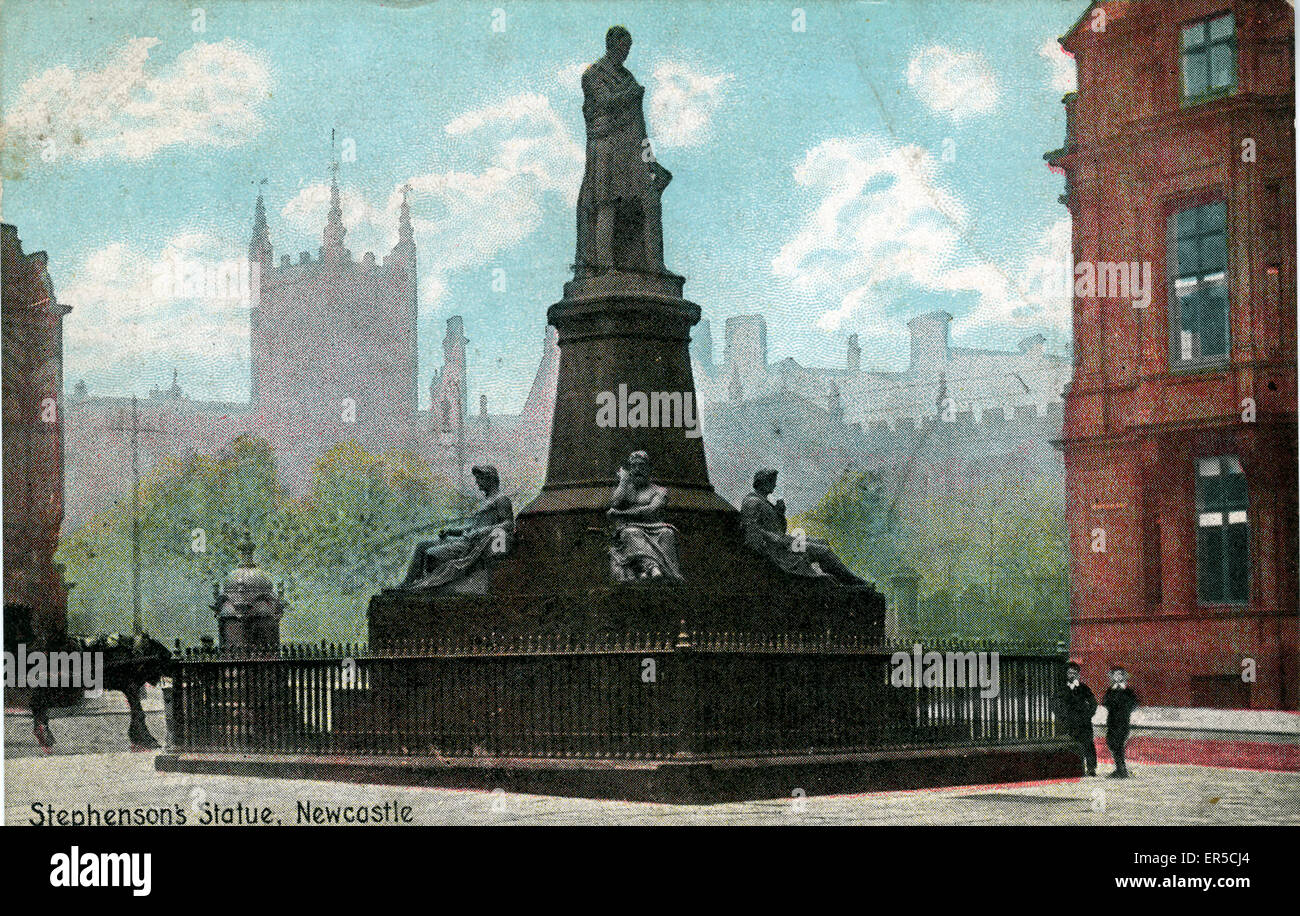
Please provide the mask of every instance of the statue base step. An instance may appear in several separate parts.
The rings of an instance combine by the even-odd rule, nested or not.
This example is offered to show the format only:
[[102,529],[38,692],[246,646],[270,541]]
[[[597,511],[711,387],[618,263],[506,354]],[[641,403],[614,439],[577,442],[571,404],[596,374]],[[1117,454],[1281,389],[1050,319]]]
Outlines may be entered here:
[[1064,742],[1052,741],[1001,746],[911,749],[800,756],[736,757],[658,761],[475,757],[471,758],[313,755],[299,754],[170,752],[157,755],[154,766],[161,772],[230,775],[483,790],[624,801],[696,804],[967,785],[981,785],[1079,777],[1079,755]]
[[685,277],[667,272],[661,273],[615,269],[598,274],[579,277],[565,283],[563,289],[565,302],[580,302],[586,299],[604,299],[638,294],[663,297],[668,299],[681,300],[684,289]]
[[826,579],[793,579],[775,572],[746,590],[706,590],[688,583],[674,584],[652,580],[608,585],[578,592],[546,591],[474,595],[432,595],[396,589],[385,590],[372,599],[369,611],[369,644],[374,649],[410,643],[440,642],[496,636],[545,638],[556,634],[581,638],[594,634],[665,634],[674,638],[680,632],[775,634],[815,637],[830,635],[877,642],[884,638],[885,599],[872,588],[846,588]]

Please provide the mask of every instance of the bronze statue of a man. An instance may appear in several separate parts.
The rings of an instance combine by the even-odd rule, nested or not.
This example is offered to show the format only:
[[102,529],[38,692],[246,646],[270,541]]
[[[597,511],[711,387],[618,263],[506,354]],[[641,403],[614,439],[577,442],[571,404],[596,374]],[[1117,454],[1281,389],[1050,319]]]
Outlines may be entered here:
[[646,452],[638,451],[631,454],[618,473],[618,484],[611,497],[611,506],[607,513],[614,525],[613,541],[610,550],[612,576],[617,582],[645,579],[679,582],[683,580],[677,554],[677,529],[662,519],[667,497],[666,489],[650,481],[650,461]]
[[784,500],[770,502],[768,497],[775,491],[777,470],[763,468],[754,475],[754,490],[743,499],[741,506],[741,523],[746,544],[788,574],[809,577],[829,576],[846,586],[864,586],[868,584],[843,565],[825,540],[814,538],[796,538],[788,534]]
[[515,526],[511,499],[500,492],[499,474],[493,465],[473,467],[471,472],[485,497],[464,528],[447,527],[439,531],[439,541],[419,543],[416,548],[402,588],[427,589],[443,586],[467,575],[485,556],[506,553],[510,548]]
[[596,276],[612,269],[665,274],[660,197],[672,175],[655,161],[647,136],[642,107],[643,88],[623,65],[632,44],[630,33],[621,26],[613,26],[606,34],[606,54],[587,68],[582,77],[583,108],[587,137],[585,170],[577,207],[577,249],[575,266],[577,277]]

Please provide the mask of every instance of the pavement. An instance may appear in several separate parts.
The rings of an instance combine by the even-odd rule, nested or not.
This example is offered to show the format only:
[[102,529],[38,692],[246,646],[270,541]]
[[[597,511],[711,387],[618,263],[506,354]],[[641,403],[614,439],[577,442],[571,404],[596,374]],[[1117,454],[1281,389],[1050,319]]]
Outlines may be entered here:
[[[1132,712],[1131,723],[1134,727],[1153,730],[1164,729],[1183,731],[1249,733],[1258,735],[1300,736],[1300,712],[1279,710],[1184,708],[1180,707],[1154,707],[1142,706]],[[1095,727],[1104,727],[1107,719],[1107,708],[1099,705],[1093,719]]]
[[[289,824],[354,820],[460,825],[1100,825],[1300,825],[1300,773],[1172,763],[1132,763],[1130,780],[1096,778],[1002,785],[768,800],[702,806],[655,804],[534,796],[507,792],[376,786],[314,781],[161,773],[153,769],[153,753],[128,751],[125,716],[109,714],[51,719],[58,744],[54,754],[43,755],[30,734],[30,717],[7,714],[5,740],[5,823],[27,824],[44,819],[122,816],[147,824],[163,818],[193,824],[208,820]],[[151,730],[160,738],[163,732],[161,713],[148,715]]]

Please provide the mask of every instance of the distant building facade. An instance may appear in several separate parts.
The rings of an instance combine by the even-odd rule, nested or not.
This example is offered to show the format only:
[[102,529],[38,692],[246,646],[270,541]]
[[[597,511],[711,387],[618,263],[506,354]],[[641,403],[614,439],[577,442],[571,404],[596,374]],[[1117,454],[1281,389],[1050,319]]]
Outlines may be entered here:
[[1297,525],[1294,9],[1282,0],[1094,1],[1060,43],[1078,64],[1079,92],[1067,96],[1067,144],[1046,158],[1066,176],[1075,265],[1150,264],[1155,294],[1143,309],[1112,288],[1074,297],[1074,371],[1066,399],[1063,440],[1071,547],[1071,641],[1087,681],[1104,682],[1110,664],[1126,665],[1145,704],[1297,709]]
[[67,595],[60,567],[53,562],[63,515],[63,318],[71,309],[57,301],[44,251],[25,254],[15,226],[0,225],[2,293],[3,377],[3,497],[4,595],[6,624],[27,623],[38,640],[61,634],[65,628]]
[[919,435],[939,422],[971,440],[968,452],[973,461],[1004,451],[1033,450],[1044,475],[1060,475],[1059,457],[1053,456],[1050,442],[1060,434],[1062,390],[1070,375],[1070,357],[1046,351],[1042,336],[1028,337],[1013,351],[973,349],[950,345],[951,314],[935,310],[910,320],[911,359],[903,371],[863,370],[858,335],[849,337],[842,368],[805,367],[791,358],[769,362],[763,316],[736,316],[726,321],[723,363],[713,366],[698,357],[713,350],[698,328],[693,343],[695,377],[704,420],[707,455],[714,486],[734,503],[749,491],[753,468],[766,465],[777,468],[791,514],[808,510],[847,469],[865,469],[893,463],[916,450]]

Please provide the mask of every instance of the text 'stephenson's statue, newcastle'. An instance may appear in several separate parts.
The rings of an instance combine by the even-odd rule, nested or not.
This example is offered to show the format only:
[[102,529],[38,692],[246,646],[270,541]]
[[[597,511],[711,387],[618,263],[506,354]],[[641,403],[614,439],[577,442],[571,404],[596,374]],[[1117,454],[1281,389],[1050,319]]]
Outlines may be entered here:
[[613,542],[610,548],[611,574],[616,581],[647,579],[675,582],[682,581],[677,552],[677,529],[663,520],[663,510],[667,497],[666,489],[651,482],[649,457],[644,451],[632,453],[618,472],[619,482],[611,497],[611,506],[607,513],[614,526]]
[[472,473],[485,498],[464,528],[445,528],[440,531],[438,541],[420,543],[416,548],[403,587],[410,589],[432,589],[446,585],[466,576],[487,556],[508,552],[514,532],[514,514],[510,498],[499,492],[500,484],[497,468],[490,465],[472,468]]
[[796,538],[788,534],[784,500],[779,500],[774,504],[767,499],[775,490],[777,471],[770,469],[760,469],[754,476],[754,490],[743,499],[741,506],[741,519],[745,542],[753,549],[788,574],[809,577],[830,576],[845,585],[862,586],[867,585],[841,562],[825,540],[814,538]]
[[583,108],[587,137],[585,174],[581,185],[577,210],[577,247],[575,271],[578,278],[600,275],[612,269],[660,274],[665,273],[660,198],[672,175],[655,160],[648,141],[642,107],[643,88],[623,65],[632,43],[629,31],[617,25],[606,32],[606,54],[586,69],[582,77]]

